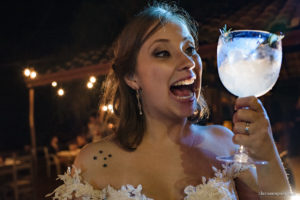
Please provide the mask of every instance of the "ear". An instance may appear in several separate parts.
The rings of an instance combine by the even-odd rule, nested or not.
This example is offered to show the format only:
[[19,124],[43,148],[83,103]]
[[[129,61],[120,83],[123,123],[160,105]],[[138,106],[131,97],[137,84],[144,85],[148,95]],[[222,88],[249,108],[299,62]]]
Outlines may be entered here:
[[140,87],[138,83],[138,82],[137,78],[135,74],[131,75],[126,75],[124,78],[125,81],[127,85],[133,89],[134,90],[138,90]]

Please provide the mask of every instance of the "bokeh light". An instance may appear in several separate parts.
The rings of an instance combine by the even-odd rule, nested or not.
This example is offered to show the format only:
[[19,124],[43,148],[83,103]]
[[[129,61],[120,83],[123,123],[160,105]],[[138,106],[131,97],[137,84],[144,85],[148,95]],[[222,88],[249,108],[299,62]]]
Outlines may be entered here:
[[64,91],[61,87],[58,91],[58,95],[61,96],[63,96],[65,92]]
[[30,77],[31,79],[35,79],[37,75],[38,74],[34,71],[31,71],[30,73]]
[[103,111],[107,111],[108,109],[108,108],[105,104],[102,108]]
[[31,72],[30,69],[26,68],[24,71],[24,75],[27,77],[29,77]]
[[87,85],[87,86],[89,89],[93,88],[93,83],[92,82],[88,82]]
[[56,87],[57,86],[57,82],[55,81],[54,81],[51,83],[53,87]]
[[90,78],[90,82],[93,83],[97,82],[96,81],[96,80],[95,76],[91,76]]

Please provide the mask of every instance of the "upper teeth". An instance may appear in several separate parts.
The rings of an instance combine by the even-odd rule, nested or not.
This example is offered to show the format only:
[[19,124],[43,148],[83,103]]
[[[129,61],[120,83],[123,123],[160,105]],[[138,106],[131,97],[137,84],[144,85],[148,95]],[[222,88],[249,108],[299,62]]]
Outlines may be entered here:
[[192,79],[188,79],[176,82],[173,86],[185,85],[189,85],[194,83],[195,79],[196,78],[190,78]]

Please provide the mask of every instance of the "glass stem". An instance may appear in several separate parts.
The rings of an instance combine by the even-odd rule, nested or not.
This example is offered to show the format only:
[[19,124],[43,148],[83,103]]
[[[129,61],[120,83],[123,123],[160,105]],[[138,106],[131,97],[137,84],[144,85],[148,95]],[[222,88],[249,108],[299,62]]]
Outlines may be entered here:
[[248,156],[246,148],[242,145],[241,144],[238,150],[234,155],[234,161],[240,163],[247,163],[249,158],[249,156]]
[[240,145],[238,151],[238,153],[243,153],[247,154],[247,152],[246,148],[242,145]]

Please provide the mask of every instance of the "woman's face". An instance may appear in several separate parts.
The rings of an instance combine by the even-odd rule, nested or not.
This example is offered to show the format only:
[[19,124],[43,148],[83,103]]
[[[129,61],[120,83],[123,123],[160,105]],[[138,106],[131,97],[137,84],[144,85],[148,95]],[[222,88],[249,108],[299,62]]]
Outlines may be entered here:
[[184,118],[192,115],[195,109],[201,85],[202,66],[200,57],[197,53],[195,47],[194,40],[186,26],[180,22],[174,23],[170,22],[163,26],[144,42],[137,56],[137,63],[135,76],[137,84],[142,90],[142,98],[143,110],[147,115],[154,116]]

